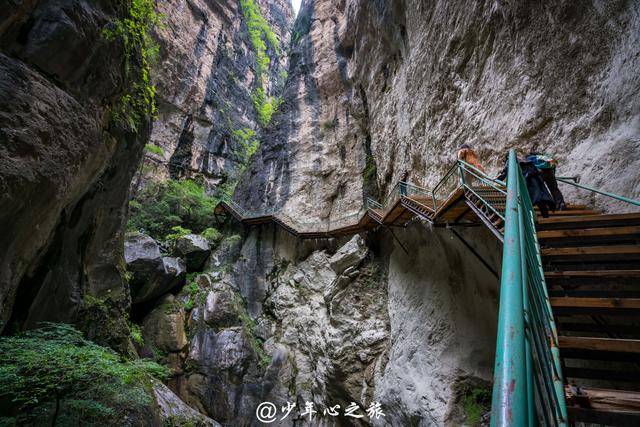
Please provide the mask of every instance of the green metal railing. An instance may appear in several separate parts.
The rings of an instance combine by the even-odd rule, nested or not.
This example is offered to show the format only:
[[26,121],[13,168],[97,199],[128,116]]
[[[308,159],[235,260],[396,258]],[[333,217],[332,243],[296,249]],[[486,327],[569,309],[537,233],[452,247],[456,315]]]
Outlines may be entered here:
[[620,195],[608,192],[585,185],[579,183],[579,177],[556,177],[557,181],[594,193],[606,196],[607,197],[630,204],[637,206],[640,206],[640,200],[631,199]]
[[493,394],[491,425],[498,426],[567,425],[567,413],[559,354],[557,333],[545,283],[539,247],[535,230],[536,214],[531,203],[525,181],[517,161],[515,151],[511,150],[509,157],[503,255]]

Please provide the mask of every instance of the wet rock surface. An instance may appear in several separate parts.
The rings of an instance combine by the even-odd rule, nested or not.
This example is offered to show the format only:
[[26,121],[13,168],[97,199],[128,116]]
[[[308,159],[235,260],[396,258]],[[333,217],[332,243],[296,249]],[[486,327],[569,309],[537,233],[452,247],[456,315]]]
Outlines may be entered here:
[[219,427],[220,424],[196,411],[188,406],[165,385],[157,381],[153,382],[153,391],[159,410],[160,416],[167,425],[190,425],[199,427],[204,426]]

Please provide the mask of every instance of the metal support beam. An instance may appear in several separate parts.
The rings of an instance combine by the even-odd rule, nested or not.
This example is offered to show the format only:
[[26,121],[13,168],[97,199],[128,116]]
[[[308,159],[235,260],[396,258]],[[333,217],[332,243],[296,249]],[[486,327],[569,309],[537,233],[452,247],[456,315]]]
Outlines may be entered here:
[[493,276],[497,279],[499,279],[499,275],[491,266],[472,246],[453,228],[448,228],[464,245],[480,262],[484,265],[487,270],[491,272]]

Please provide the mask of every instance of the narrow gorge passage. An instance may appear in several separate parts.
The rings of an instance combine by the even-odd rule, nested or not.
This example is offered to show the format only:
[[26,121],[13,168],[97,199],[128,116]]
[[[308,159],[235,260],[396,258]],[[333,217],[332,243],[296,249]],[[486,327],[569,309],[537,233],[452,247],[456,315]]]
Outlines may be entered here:
[[640,6],[639,0],[529,2],[416,0],[9,0],[0,13],[0,425],[226,426],[480,426],[543,425],[637,425],[640,419],[640,294],[637,288],[640,264]]

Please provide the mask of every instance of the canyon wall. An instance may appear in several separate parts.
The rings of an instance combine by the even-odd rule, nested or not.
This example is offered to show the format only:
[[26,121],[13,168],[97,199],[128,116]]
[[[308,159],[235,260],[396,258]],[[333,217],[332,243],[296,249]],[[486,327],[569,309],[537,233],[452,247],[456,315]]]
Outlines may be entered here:
[[[637,72],[639,53],[640,2],[624,0],[617,1],[535,3],[419,1],[307,0],[303,4],[292,34],[291,69],[284,96],[285,103],[274,130],[266,135],[261,154],[251,167],[239,198],[254,206],[277,206],[294,217],[314,219],[335,219],[359,209],[364,196],[383,196],[407,172],[410,182],[432,188],[454,160],[457,148],[464,143],[472,145],[491,174],[498,171],[509,148],[516,148],[521,156],[533,150],[551,153],[558,159],[560,176],[580,176],[581,182],[632,197],[639,197],[640,122],[639,79]],[[570,200],[586,202],[605,209],[628,209],[614,201],[562,186]]]
[[[121,348],[128,341],[128,329],[123,325],[128,296],[122,277],[122,237],[129,183],[140,159],[148,131],[148,122],[139,123],[137,133],[111,119],[111,111],[132,83],[125,80],[123,65],[125,58],[123,43],[103,37],[103,28],[126,15],[127,11],[108,2],[68,1],[19,2],[7,5],[0,16],[0,106],[0,277],[0,302],[2,329],[8,323],[14,328],[33,327],[41,320],[72,322],[88,317],[90,323],[97,321],[99,314],[87,315],[86,298],[108,298],[113,302],[111,315],[116,319],[109,337],[87,325],[96,339],[101,339]],[[138,78],[138,68],[131,66],[128,79]]]
[[[149,143],[161,148],[161,152],[146,152],[148,163],[155,166],[154,174],[162,178],[198,178],[205,182],[208,191],[214,192],[227,184],[233,185],[246,162],[244,144],[258,140],[263,128],[254,106],[255,90],[263,84],[257,69],[255,48],[252,43],[241,3],[235,0],[213,2],[200,0],[173,0],[158,2],[157,9],[164,17],[163,23],[155,32],[160,45],[160,55],[154,69],[153,78],[156,83],[159,107]],[[270,61],[264,77],[267,96],[278,97],[283,90],[288,62],[287,52],[291,25],[293,19],[291,6],[288,0],[267,1],[261,0],[254,3],[270,27],[278,43],[277,48],[267,43],[266,54]]]
[[[530,2],[474,1],[470,2],[376,1],[347,0],[343,45],[354,47],[346,71],[353,85],[363,86],[368,102],[372,152],[379,166],[378,182],[386,190],[406,171],[410,172],[410,180],[426,187],[433,186],[454,158],[457,146],[466,142],[476,149],[483,163],[493,172],[499,170],[508,148],[516,148],[522,156],[534,149],[553,154],[559,161],[558,173],[565,176],[580,175],[582,182],[637,199],[640,194],[638,167],[640,160],[640,79],[636,71],[640,60],[640,1]],[[601,197],[591,200],[587,193],[575,193],[566,188],[571,200],[580,199],[604,208],[625,208]]]

